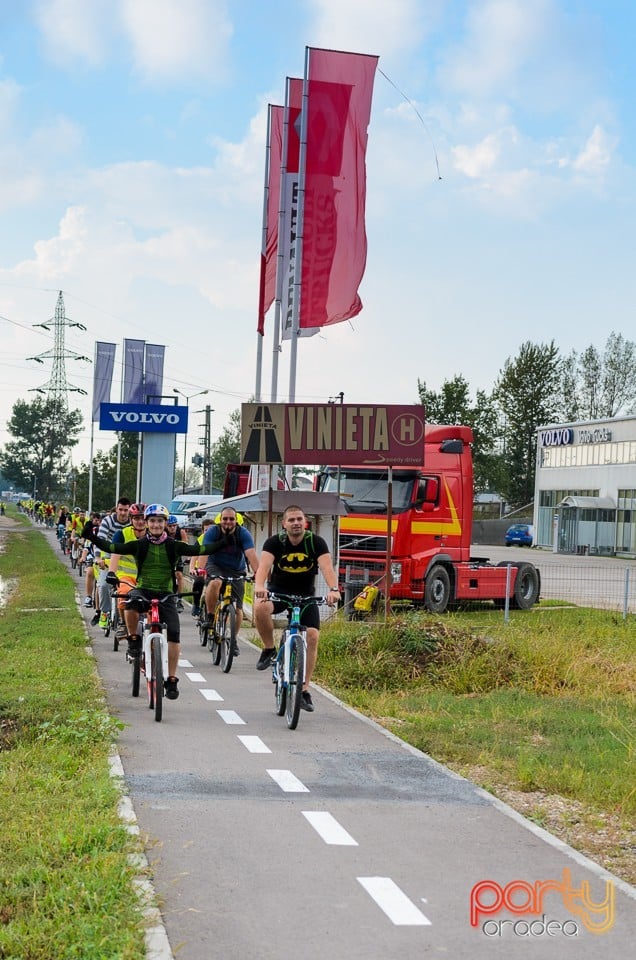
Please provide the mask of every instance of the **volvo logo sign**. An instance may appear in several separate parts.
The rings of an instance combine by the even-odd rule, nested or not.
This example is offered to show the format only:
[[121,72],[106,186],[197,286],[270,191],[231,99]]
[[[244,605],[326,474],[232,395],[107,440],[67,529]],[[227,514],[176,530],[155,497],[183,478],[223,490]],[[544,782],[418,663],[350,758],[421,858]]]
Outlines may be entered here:
[[539,431],[539,442],[541,447],[552,446],[558,446],[572,444],[574,440],[574,431],[570,428],[557,428],[544,431]]
[[100,430],[124,432],[129,431],[140,433],[156,432],[171,433],[186,433],[188,425],[188,408],[184,406],[139,404],[122,404],[100,403]]

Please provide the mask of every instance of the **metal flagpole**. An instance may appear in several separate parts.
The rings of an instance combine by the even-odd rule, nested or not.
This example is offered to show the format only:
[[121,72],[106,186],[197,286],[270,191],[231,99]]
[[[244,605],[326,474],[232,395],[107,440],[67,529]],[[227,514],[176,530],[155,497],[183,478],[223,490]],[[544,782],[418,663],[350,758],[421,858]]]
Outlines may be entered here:
[[300,308],[302,280],[303,226],[304,216],[305,188],[305,175],[307,144],[309,76],[309,65],[310,49],[306,46],[305,57],[305,67],[303,84],[299,160],[298,203],[296,237],[294,247],[294,274],[290,360],[289,403],[295,402],[296,392],[297,354],[299,334]]

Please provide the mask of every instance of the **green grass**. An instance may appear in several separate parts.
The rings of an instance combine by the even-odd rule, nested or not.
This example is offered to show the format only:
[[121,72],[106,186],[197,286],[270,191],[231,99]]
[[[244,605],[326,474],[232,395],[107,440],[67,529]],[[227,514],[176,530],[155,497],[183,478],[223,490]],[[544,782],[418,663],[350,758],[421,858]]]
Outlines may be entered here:
[[636,813],[636,658],[636,623],[603,611],[539,609],[515,613],[507,625],[499,612],[455,613],[439,619],[425,613],[403,614],[385,626],[336,621],[322,630],[320,655],[316,678],[344,700],[378,720],[402,738],[441,761],[461,768],[479,766],[513,789],[558,794],[619,816],[633,826]]
[[[135,960],[144,956],[144,927],[132,884],[136,871],[129,858],[138,846],[117,817],[118,790],[109,774],[108,758],[118,726],[107,714],[93,661],[86,650],[87,641],[82,620],[74,600],[75,582],[39,533],[26,522],[18,532],[5,533],[5,550],[0,555],[0,576],[14,583],[7,605],[0,611],[0,734],[2,799],[0,861],[0,956],[5,960],[50,960],[51,956],[89,960]],[[47,606],[65,609],[39,612]]]

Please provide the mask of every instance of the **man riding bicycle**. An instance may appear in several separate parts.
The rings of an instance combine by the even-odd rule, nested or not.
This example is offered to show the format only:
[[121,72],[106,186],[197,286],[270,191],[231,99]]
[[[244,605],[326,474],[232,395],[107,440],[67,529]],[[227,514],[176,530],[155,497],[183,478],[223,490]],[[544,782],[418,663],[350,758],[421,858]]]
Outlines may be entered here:
[[[258,670],[267,670],[275,656],[273,614],[288,611],[288,607],[280,601],[273,602],[268,599],[268,589],[276,593],[304,596],[313,595],[316,574],[319,568],[328,585],[327,602],[331,607],[341,599],[336,575],[327,543],[323,538],[306,529],[307,523],[303,509],[291,504],[284,511],[282,521],[283,533],[269,538],[264,542],[255,581],[255,623],[264,646],[256,666]],[[320,622],[318,605],[308,602],[301,611],[301,625],[306,628],[307,654],[301,706],[305,711],[312,712],[314,708],[309,688],[317,658]]]
[[[258,565],[258,559],[252,536],[238,520],[238,516],[233,507],[225,507],[221,512],[218,522],[208,527],[203,538],[203,544],[220,544],[213,558],[208,559],[206,566],[207,586],[205,592],[205,602],[209,620],[213,621],[215,608],[219,598],[223,578],[237,577],[246,573],[247,569],[246,559],[255,575]],[[245,585],[244,579],[232,583],[232,595],[236,602],[237,615],[236,620],[236,632],[238,636],[243,617],[243,601]],[[236,643],[233,655],[238,655],[239,651]]]
[[166,507],[160,504],[150,504],[143,513],[149,530],[141,538],[122,543],[113,543],[94,535],[90,524],[85,527],[84,535],[102,550],[135,557],[137,565],[137,585],[129,594],[130,601],[125,610],[125,617],[128,633],[128,651],[131,656],[139,656],[141,651],[141,638],[136,634],[140,610],[150,598],[165,598],[159,607],[161,619],[165,624],[168,643],[168,676],[165,682],[167,699],[177,699],[179,695],[177,672],[180,649],[180,624],[176,604],[174,571],[179,557],[214,553],[222,544],[203,545],[186,543],[169,538],[165,529],[169,513]]

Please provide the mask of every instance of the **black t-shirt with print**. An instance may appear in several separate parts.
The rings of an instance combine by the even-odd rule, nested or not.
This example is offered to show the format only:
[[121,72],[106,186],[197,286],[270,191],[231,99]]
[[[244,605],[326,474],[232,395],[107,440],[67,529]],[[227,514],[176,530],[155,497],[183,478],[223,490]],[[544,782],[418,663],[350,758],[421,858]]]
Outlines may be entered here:
[[262,550],[273,555],[274,559],[268,582],[270,591],[303,596],[313,595],[316,572],[318,568],[317,559],[321,556],[330,552],[326,540],[308,531],[299,545],[293,545],[286,535],[277,535],[269,538],[264,542]]

